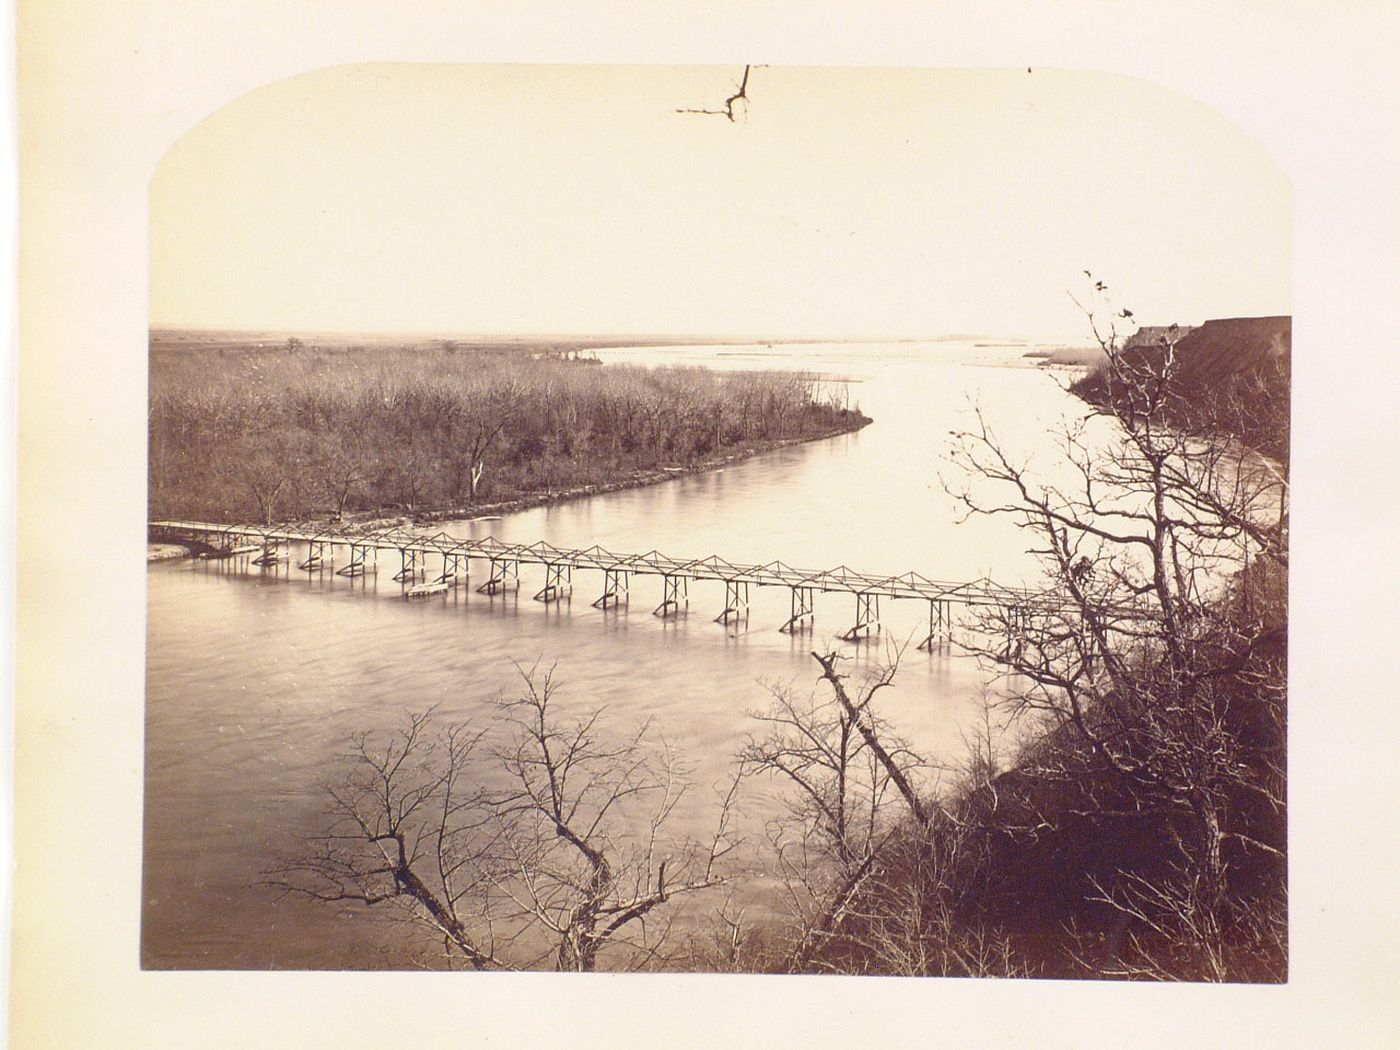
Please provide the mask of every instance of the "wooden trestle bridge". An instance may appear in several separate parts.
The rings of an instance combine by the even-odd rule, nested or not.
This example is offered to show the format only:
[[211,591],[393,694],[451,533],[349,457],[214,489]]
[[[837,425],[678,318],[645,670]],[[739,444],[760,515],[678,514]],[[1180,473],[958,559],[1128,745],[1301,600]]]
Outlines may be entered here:
[[[510,543],[493,538],[467,539],[440,532],[430,535],[408,529],[306,524],[244,525],[165,520],[149,522],[151,535],[196,541],[207,547],[203,558],[251,557],[253,564],[268,568],[292,562],[291,544],[305,544],[306,555],[295,568],[308,573],[329,571],[354,579],[378,572],[379,551],[399,553],[394,580],[403,583],[407,597],[432,595],[469,583],[470,559],[488,562],[489,574],[475,589],[488,595],[519,589],[522,564],[543,567],[543,586],[533,595],[537,601],[552,602],[571,595],[575,570],[593,570],[602,573],[601,593],[591,604],[604,609],[627,603],[632,576],[661,577],[661,601],[653,613],[662,617],[677,614],[688,602],[688,584],[693,581],[719,581],[725,585],[725,608],[714,620],[722,624],[747,619],[750,587],[781,587],[790,590],[790,616],[780,629],[789,633],[813,621],[816,593],[842,592],[855,596],[855,623],[840,636],[849,642],[879,631],[881,599],[927,601],[930,629],[920,648],[929,649],[951,639],[954,606],[996,608],[1022,615],[1059,609],[1061,602],[1046,592],[1000,585],[984,578],[968,582],[936,581],[914,572],[882,577],[844,567],[815,571],[796,568],[777,560],[759,565],[736,564],[717,556],[689,559],[669,557],[655,550],[642,554],[621,554],[596,545],[579,549],[557,547],[546,542]],[[348,559],[335,568],[334,549],[343,548]]]

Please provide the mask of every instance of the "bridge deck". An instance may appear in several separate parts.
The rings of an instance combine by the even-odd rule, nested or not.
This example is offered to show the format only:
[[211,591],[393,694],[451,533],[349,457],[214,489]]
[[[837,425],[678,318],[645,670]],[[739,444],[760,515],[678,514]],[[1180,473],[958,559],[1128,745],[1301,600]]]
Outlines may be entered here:
[[455,537],[443,532],[429,534],[400,527],[374,528],[350,525],[285,524],[257,525],[165,520],[149,522],[150,528],[207,539],[254,541],[264,545],[281,542],[321,543],[456,557],[639,574],[696,580],[706,580],[883,597],[1049,612],[1065,606],[1063,599],[1053,593],[999,584],[985,577],[971,581],[940,581],[912,571],[892,576],[861,572],[844,565],[822,570],[802,569],[777,560],[761,564],[736,564],[716,555],[698,558],[676,558],[654,550],[640,554],[617,553],[596,545],[584,548],[562,548],[545,542],[509,543],[490,537],[479,539]]

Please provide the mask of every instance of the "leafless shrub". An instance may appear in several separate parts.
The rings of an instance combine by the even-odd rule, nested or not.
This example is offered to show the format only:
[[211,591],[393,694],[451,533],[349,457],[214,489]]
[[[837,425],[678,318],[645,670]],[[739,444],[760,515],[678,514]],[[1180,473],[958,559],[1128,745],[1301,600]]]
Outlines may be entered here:
[[442,942],[442,963],[484,969],[550,968],[587,971],[599,967],[601,953],[610,952],[609,968],[630,969],[665,965],[677,902],[727,880],[719,865],[735,844],[729,837],[737,780],[719,799],[715,834],[706,844],[670,837],[666,828],[687,786],[684,768],[648,724],[617,740],[600,732],[600,712],[575,720],[558,715],[553,670],[525,672],[522,696],[500,702],[501,724],[479,731],[456,725],[438,729],[431,713],[412,716],[387,743],[356,736],[349,776],[329,792],[331,822],[309,855],[278,865],[268,876],[277,888],[323,901],[397,905],[409,920]]

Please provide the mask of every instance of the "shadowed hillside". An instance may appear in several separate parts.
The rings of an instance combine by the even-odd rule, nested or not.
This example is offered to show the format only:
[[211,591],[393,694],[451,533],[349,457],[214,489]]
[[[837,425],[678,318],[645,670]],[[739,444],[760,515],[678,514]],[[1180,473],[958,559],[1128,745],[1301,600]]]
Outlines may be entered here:
[[[1209,320],[1196,329],[1141,329],[1122,350],[1127,362],[1151,366],[1169,351],[1176,355],[1166,415],[1172,422],[1194,432],[1229,434],[1282,463],[1288,462],[1291,367],[1291,320],[1290,316]],[[1097,370],[1075,384],[1072,391],[1092,404],[1118,411],[1124,407],[1106,370]]]

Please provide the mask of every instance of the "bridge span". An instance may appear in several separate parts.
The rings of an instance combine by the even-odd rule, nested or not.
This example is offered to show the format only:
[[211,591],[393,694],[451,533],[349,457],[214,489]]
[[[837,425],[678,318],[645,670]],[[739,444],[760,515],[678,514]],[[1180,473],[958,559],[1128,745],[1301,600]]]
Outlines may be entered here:
[[[779,630],[790,632],[813,620],[815,594],[841,592],[855,597],[855,624],[840,636],[849,641],[880,631],[880,599],[925,601],[929,608],[929,631],[919,648],[928,649],[952,639],[954,606],[995,608],[1017,615],[1063,611],[1064,600],[1048,592],[1002,585],[985,578],[962,582],[933,580],[913,571],[891,576],[859,572],[844,565],[824,570],[806,570],[777,561],[751,565],[733,563],[719,556],[676,558],[654,550],[641,554],[616,553],[597,546],[565,549],[545,542],[509,543],[491,537],[472,539],[399,527],[377,528],[347,524],[291,523],[265,525],[164,520],[148,522],[151,536],[196,541],[208,548],[202,556],[212,558],[249,557],[254,564],[268,569],[293,562],[291,544],[304,544],[307,552],[295,569],[313,574],[328,571],[354,579],[378,572],[379,551],[399,553],[394,580],[403,584],[407,598],[437,594],[469,583],[471,560],[488,562],[488,577],[475,589],[487,595],[520,588],[521,565],[542,566],[545,578],[534,599],[548,603],[572,595],[574,571],[591,570],[602,573],[601,592],[592,604],[601,609],[627,603],[632,576],[660,577],[662,589],[655,616],[672,616],[688,604],[688,584],[693,581],[724,582],[726,606],[714,621],[724,623],[747,619],[751,587],[781,587],[790,590],[790,615]],[[347,560],[335,567],[335,548],[343,549]]]

